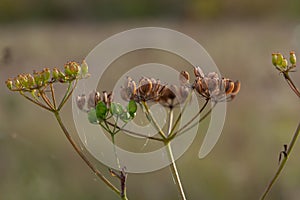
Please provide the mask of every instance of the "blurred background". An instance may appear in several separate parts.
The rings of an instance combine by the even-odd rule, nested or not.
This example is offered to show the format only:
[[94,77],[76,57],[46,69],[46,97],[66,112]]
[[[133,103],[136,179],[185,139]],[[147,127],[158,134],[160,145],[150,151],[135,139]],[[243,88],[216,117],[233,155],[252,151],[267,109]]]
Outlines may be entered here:
[[[258,199],[277,168],[279,152],[283,149],[283,144],[288,144],[299,120],[299,101],[288,87],[283,78],[274,68],[271,63],[271,53],[278,50],[288,56],[289,50],[295,50],[300,57],[300,1],[295,0],[279,1],[281,0],[251,1],[229,0],[146,1],[142,0],[123,1],[111,0],[96,1],[64,0],[0,0],[0,179],[0,200],[36,200],[71,199],[75,200],[118,199],[118,197],[96,178],[71,147],[58,126],[53,116],[8,90],[3,81],[20,73],[30,72],[34,69],[40,70],[44,67],[62,66],[69,60],[81,61],[97,44],[112,35],[128,29],[146,26],[156,26],[174,29],[190,36],[202,44],[214,60],[224,76],[240,80],[243,86],[236,99],[228,104],[227,117],[222,135],[213,151],[203,160],[198,159],[198,152],[203,136],[199,136],[185,154],[178,161],[178,166],[188,199],[196,200],[201,199],[209,200],[238,199],[248,200]],[[139,199],[148,200],[158,199],[169,200],[178,199],[176,189],[168,168],[146,174],[130,174],[128,181],[128,198],[135,200]],[[281,177],[267,199],[299,199],[300,193],[300,145],[298,141]],[[63,111],[64,120],[71,131],[75,132],[72,116],[70,101]],[[296,83],[300,84],[299,71],[293,74]],[[100,169],[106,172],[108,168],[96,162]],[[138,56],[131,59],[144,58]]]

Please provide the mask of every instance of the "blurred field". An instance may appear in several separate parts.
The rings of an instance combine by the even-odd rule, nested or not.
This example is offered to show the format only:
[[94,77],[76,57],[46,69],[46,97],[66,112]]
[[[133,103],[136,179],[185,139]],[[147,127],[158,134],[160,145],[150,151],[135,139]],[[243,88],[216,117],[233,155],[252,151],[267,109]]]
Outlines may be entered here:
[[[300,24],[292,21],[266,19],[261,21],[251,20],[222,20],[207,22],[199,22],[193,21],[176,23],[168,20],[160,20],[103,22],[86,24],[80,23],[43,23],[37,24],[27,23],[12,25],[0,25],[0,51],[9,46],[11,53],[11,62],[0,65],[0,79],[2,83],[0,89],[0,200],[35,200],[71,199],[75,200],[118,199],[115,195],[100,182],[95,177],[75,153],[50,114],[36,107],[19,96],[8,91],[3,82],[17,73],[27,72],[44,67],[61,66],[68,60],[80,61],[100,42],[115,33],[139,26],[160,26],[175,29],[190,36],[202,44],[212,57],[224,76],[240,80],[242,84],[241,92],[233,102],[229,103],[226,121],[222,136],[213,151],[204,160],[199,160],[197,154],[202,141],[198,138],[187,152],[177,161],[188,198],[211,200],[235,199],[252,200],[258,198],[278,165],[278,154],[289,140],[297,124],[299,116],[299,102],[295,95],[291,92],[281,76],[273,68],[270,61],[270,56],[273,51],[281,51],[287,55],[289,50],[294,50],[300,55]],[[153,173],[138,175],[130,175],[128,181],[128,195],[130,199],[159,199],[170,200],[177,199],[177,192],[168,168]],[[297,144],[284,172],[270,194],[269,199],[284,199],[295,200],[300,198],[300,160],[298,155],[300,145]],[[70,129],[75,131],[73,123],[70,103],[64,110],[63,116]],[[295,72],[294,77],[299,84],[299,72]],[[107,171],[105,167],[99,164],[100,169]]]

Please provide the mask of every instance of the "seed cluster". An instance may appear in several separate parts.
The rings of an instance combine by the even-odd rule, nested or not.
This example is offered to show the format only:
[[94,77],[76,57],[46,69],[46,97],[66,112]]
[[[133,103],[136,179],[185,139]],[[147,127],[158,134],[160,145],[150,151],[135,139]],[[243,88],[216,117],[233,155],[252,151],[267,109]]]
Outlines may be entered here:
[[[135,82],[131,77],[127,77],[127,80],[124,85],[121,89],[121,97],[126,101],[133,100],[137,102],[145,101],[149,101],[158,102],[165,106],[172,107],[184,102],[187,97],[189,93],[190,89],[187,85],[183,84],[179,86],[175,85],[162,84],[160,80],[152,78],[143,77],[139,80],[138,87]],[[182,74],[185,74],[187,78],[189,76],[187,72],[182,72],[179,79],[183,81],[181,82],[187,83],[189,80],[183,77]]]
[[41,71],[40,72],[34,71],[33,74],[21,74],[16,77],[12,79],[8,79],[6,82],[7,87],[11,90],[13,91],[17,91],[30,92],[39,89],[47,87],[50,84],[58,82],[63,83],[71,82],[77,79],[81,79],[87,77],[88,75],[88,67],[85,61],[83,61],[81,65],[76,62],[69,62],[64,65],[64,72],[63,72],[56,68],[53,68],[51,71],[49,68],[45,68]]
[[211,99],[211,100],[216,102],[225,101],[229,101],[233,99],[236,96],[240,89],[240,83],[239,81],[235,81],[235,82],[227,78],[219,78],[219,75],[215,72],[211,72],[206,75],[203,72],[200,67],[195,67],[194,69],[194,73],[196,77],[196,79],[193,85],[193,86],[198,93],[207,99]]
[[233,81],[227,78],[220,78],[216,72],[211,72],[207,74],[204,74],[200,67],[194,67],[195,81],[190,85],[190,74],[186,71],[182,71],[179,76],[180,85],[176,85],[162,84],[160,80],[144,77],[139,80],[138,87],[135,82],[131,77],[127,77],[124,85],[121,89],[121,96],[125,101],[133,100],[137,102],[145,101],[149,101],[158,102],[164,106],[172,107],[184,102],[188,96],[188,95],[193,88],[202,96],[207,99],[217,102],[225,101],[229,101],[233,99],[238,93],[240,89],[240,81]]
[[272,63],[276,68],[278,70],[281,72],[289,72],[296,67],[296,55],[294,51],[290,51],[290,56],[289,61],[290,59],[290,66],[287,59],[280,53],[272,53]]

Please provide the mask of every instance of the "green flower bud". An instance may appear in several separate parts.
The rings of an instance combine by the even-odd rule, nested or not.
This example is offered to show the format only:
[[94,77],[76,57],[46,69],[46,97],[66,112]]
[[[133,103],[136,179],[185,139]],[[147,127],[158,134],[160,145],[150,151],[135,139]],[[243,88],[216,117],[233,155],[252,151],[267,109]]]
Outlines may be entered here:
[[43,85],[43,79],[40,73],[36,72],[33,73],[34,80],[37,86],[39,87]]
[[277,61],[276,62],[277,66],[282,66],[282,62],[284,58],[282,54],[278,53],[277,54]]
[[17,89],[21,89],[22,85],[21,87],[20,81],[16,78],[14,78],[14,84]]
[[91,109],[88,113],[88,118],[89,122],[93,124],[97,124],[98,122],[96,111],[95,109]]
[[272,53],[272,63],[276,68],[277,64],[277,53]]
[[65,74],[70,77],[74,77],[73,78],[77,76],[79,74],[80,70],[80,65],[79,67],[78,63],[74,62],[69,62],[65,64]]
[[31,74],[27,74],[26,76],[28,83],[28,87],[30,87],[30,88],[35,86],[35,82],[33,76]]
[[72,76],[72,73],[69,65],[67,64],[63,67],[65,68],[65,72],[64,70],[66,76]]
[[23,75],[18,75],[17,79],[18,79],[19,82],[22,87],[27,88],[28,87],[28,83],[27,78]]
[[112,102],[111,105],[110,110],[113,115],[118,116],[120,116],[123,112],[124,114],[124,110],[121,104]]
[[286,58],[285,57],[282,61],[282,66],[283,68],[287,68],[288,64],[288,62]]
[[59,78],[59,70],[57,68],[53,68],[52,73],[52,78],[56,80]]
[[293,65],[297,64],[296,63],[296,56],[294,51],[291,51],[290,54],[290,63]]
[[6,82],[6,84],[9,90],[12,90],[13,85],[13,81],[10,79],[9,78]]
[[44,82],[48,82],[50,78],[50,69],[49,68],[45,68],[42,72],[43,83]]
[[66,82],[66,77],[64,73],[60,71],[59,70],[58,77],[59,81],[62,83]]
[[88,73],[88,66],[85,60],[84,59],[81,65],[81,73],[84,78]]

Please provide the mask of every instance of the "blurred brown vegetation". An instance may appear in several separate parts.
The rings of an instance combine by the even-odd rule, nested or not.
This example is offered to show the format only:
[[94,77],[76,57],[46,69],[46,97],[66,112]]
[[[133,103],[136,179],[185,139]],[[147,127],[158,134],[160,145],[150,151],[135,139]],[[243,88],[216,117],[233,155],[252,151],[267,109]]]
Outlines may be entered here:
[[[299,100],[290,90],[280,75],[273,68],[270,55],[274,51],[280,51],[287,55],[289,50],[295,50],[299,58],[300,48],[300,2],[295,0],[282,2],[278,0],[268,1],[209,0],[201,1],[192,0],[186,1],[142,1],[138,0],[128,1],[70,1],[30,0],[24,1],[0,0],[0,61],[0,130],[0,200],[36,200],[71,199],[75,200],[114,199],[118,198],[95,177],[75,153],[50,114],[27,102],[18,95],[10,92],[5,88],[4,81],[17,73],[29,72],[44,67],[61,66],[68,60],[80,61],[100,42],[114,34],[132,28],[146,26],[161,26],[177,30],[190,36],[203,45],[212,57],[224,76],[240,80],[242,84],[241,92],[234,101],[228,104],[227,116],[222,136],[213,151],[203,160],[198,159],[197,154],[203,137],[200,131],[197,139],[183,157],[178,160],[178,165],[188,198],[209,200],[222,199],[258,199],[278,164],[278,156],[284,144],[288,143],[298,121],[299,115]],[[177,199],[177,192],[168,168],[148,174],[130,175],[128,181],[128,195],[130,199],[165,199]],[[297,200],[300,194],[300,160],[298,156],[300,145],[296,145],[285,171],[272,191],[269,199],[282,199]],[[76,134],[72,118],[70,102],[64,110],[63,116],[67,125]],[[2,62],[8,47],[10,56],[9,62]],[[292,75],[296,82],[300,84],[298,71]],[[97,162],[102,171],[107,171],[106,167]]]

